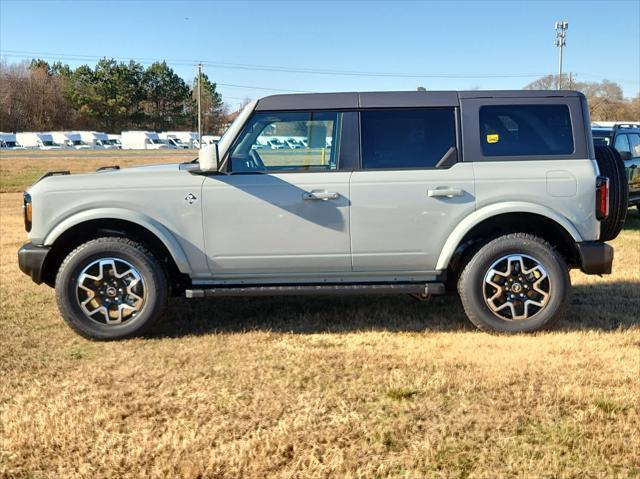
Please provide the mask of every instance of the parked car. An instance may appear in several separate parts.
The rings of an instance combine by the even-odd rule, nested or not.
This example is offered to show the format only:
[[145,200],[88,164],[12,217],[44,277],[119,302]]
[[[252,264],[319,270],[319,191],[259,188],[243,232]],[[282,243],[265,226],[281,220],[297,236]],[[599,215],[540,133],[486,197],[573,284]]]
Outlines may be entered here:
[[108,143],[114,147],[116,149],[121,149],[122,144],[121,143],[121,135],[115,134],[107,134]]
[[[24,194],[25,227],[30,239],[18,252],[19,268],[36,282],[54,287],[62,317],[77,333],[92,339],[118,339],[142,333],[161,317],[170,295],[192,298],[290,294],[373,294],[407,293],[422,299],[457,290],[469,320],[482,330],[514,333],[535,331],[552,326],[570,305],[570,268],[578,268],[587,274],[610,274],[614,249],[606,243],[620,233],[626,209],[625,181],[619,155],[610,147],[593,147],[587,101],[581,93],[560,91],[474,91],[466,92],[405,92],[275,95],[247,104],[217,146],[202,147],[197,161],[122,169],[108,168],[92,174],[49,173]],[[310,148],[302,155],[256,148],[265,130],[305,130]]]
[[272,149],[283,149],[287,148],[287,145],[282,141],[278,138],[272,137],[265,136],[267,137],[264,137],[262,142],[256,144],[260,144],[267,148]]
[[293,149],[300,149],[304,147],[304,145],[299,141],[294,138],[285,138],[283,141],[288,148]]
[[592,132],[594,144],[604,146],[613,146],[618,152],[623,160],[628,181],[628,185],[629,197],[628,202],[630,206],[635,205],[640,213],[640,123],[615,123],[611,124],[592,123]]

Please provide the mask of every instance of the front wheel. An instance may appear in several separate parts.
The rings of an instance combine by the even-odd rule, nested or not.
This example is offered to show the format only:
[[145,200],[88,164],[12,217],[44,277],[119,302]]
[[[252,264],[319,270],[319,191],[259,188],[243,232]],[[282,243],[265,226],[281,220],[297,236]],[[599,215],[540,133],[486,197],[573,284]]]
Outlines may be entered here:
[[141,244],[124,238],[116,237],[103,237],[86,242],[71,252],[62,263],[56,278],[56,297],[60,311],[67,324],[79,334],[87,338],[97,340],[109,340],[120,339],[140,334],[161,316],[166,306],[168,295],[168,284],[165,272],[157,259]]
[[466,266],[458,282],[458,290],[465,311],[472,323],[482,330],[508,333],[531,332],[549,328],[560,318],[569,298],[570,288],[570,280],[567,266],[562,256],[547,242],[533,235],[521,233],[516,233],[500,237],[488,243],[477,252]]

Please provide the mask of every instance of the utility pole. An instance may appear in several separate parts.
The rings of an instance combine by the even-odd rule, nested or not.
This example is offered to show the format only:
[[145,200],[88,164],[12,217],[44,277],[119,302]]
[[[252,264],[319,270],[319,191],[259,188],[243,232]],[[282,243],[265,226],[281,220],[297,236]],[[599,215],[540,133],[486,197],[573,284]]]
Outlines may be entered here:
[[557,89],[560,90],[562,86],[562,78],[563,56],[563,49],[566,45],[566,32],[568,28],[568,22],[563,20],[558,22],[555,22],[556,38],[555,46],[559,48],[559,69],[557,85]]
[[202,135],[201,102],[201,86],[202,68],[202,64],[200,63],[196,66],[198,67],[197,90],[197,110],[198,118],[197,122],[198,126],[198,144],[202,147],[202,140],[201,142]]

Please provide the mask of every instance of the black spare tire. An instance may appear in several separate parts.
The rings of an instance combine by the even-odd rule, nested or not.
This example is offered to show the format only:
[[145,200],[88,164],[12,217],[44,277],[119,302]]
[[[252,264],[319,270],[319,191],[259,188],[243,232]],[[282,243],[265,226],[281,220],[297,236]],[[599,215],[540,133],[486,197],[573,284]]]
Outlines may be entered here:
[[609,178],[609,214],[607,218],[601,221],[601,228],[600,241],[610,241],[617,237],[625,223],[628,205],[628,183],[623,160],[614,148],[606,146],[595,146],[595,154],[600,174]]

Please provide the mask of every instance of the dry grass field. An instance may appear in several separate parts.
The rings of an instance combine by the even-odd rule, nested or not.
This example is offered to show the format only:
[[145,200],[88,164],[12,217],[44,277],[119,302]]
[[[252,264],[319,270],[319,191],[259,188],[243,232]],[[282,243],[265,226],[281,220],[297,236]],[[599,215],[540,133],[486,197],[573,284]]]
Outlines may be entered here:
[[[522,336],[489,335],[472,330],[456,297],[439,298],[424,304],[407,297],[303,297],[174,301],[166,318],[146,337],[114,343],[95,343],[80,338],[61,322],[51,288],[35,285],[17,270],[16,249],[25,239],[20,212],[20,193],[0,193],[0,477],[48,478],[229,477],[409,477],[640,478],[640,215],[632,210],[625,230],[614,242],[616,257],[613,275],[600,278],[573,272],[574,295],[565,319],[553,332]],[[3,158],[1,178],[7,190],[22,188],[16,172],[58,168],[62,158]],[[72,166],[79,171],[103,165],[104,158],[91,158]],[[127,164],[121,157],[105,162]],[[145,157],[140,162],[170,159]]]

